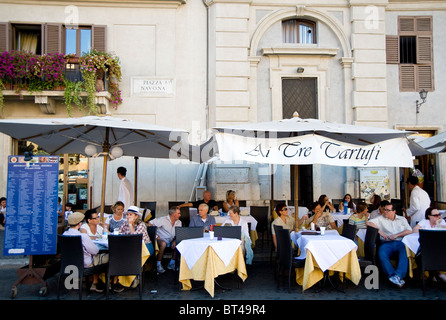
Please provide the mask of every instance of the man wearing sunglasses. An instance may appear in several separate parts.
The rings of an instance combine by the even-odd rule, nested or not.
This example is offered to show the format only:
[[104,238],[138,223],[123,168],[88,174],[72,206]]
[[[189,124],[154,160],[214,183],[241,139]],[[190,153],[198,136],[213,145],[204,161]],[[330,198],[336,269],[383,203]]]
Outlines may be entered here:
[[[406,218],[396,215],[396,211],[393,204],[389,203],[384,208],[382,215],[370,220],[367,225],[378,229],[381,241],[378,251],[378,257],[384,272],[390,281],[391,282],[400,288],[405,284],[404,279],[407,273],[409,264],[404,243],[400,240],[406,235],[412,233],[412,229],[409,225]],[[398,263],[396,269],[393,266],[391,262],[391,258],[394,254],[398,254]]]

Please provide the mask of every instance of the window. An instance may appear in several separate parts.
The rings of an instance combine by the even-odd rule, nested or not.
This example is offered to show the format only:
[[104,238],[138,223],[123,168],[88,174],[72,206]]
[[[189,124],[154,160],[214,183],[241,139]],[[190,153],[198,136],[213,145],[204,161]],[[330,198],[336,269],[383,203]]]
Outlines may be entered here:
[[398,19],[398,36],[386,36],[386,44],[387,64],[399,64],[399,86],[401,92],[418,92],[422,89],[429,91],[434,91],[433,63],[432,16],[400,16]]
[[65,28],[65,54],[72,54],[80,56],[84,53],[87,53],[91,51],[91,46],[92,36],[90,27],[84,27],[80,28]]
[[311,44],[316,43],[315,32],[315,23],[307,20],[293,19],[282,21],[282,27],[283,43],[290,43]]
[[32,24],[0,22],[0,52],[14,50],[24,50],[38,54],[57,53],[63,53],[80,55],[84,52],[89,52],[92,48],[104,52],[106,51],[106,26],[102,26],[96,25],[80,27],[76,29],[65,27],[61,24],[52,24],[48,23],[42,24]]
[[24,25],[15,25],[13,30],[14,32],[14,47],[18,50],[30,52],[36,54],[41,54],[42,50],[41,42],[42,40],[42,29],[41,25],[22,24]]

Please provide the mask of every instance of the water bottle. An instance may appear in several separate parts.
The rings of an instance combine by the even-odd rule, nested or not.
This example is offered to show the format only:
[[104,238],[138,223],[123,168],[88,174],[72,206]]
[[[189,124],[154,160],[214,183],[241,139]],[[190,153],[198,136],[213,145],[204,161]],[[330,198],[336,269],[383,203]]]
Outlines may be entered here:
[[103,233],[102,238],[103,240],[107,240],[108,236],[108,231],[106,227],[103,228]]
[[344,214],[347,214],[348,212],[348,204],[347,200],[344,200],[344,206],[343,210]]

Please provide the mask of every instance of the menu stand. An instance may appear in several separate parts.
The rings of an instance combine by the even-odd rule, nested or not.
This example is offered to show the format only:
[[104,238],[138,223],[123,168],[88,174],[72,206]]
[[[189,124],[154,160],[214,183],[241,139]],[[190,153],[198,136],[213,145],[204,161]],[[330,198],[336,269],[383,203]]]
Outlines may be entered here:
[[13,285],[11,289],[11,298],[13,299],[17,296],[18,287],[17,289],[18,284],[26,284],[31,285],[40,283],[43,285],[39,291],[40,296],[44,296],[47,291],[47,287],[46,282],[43,278],[47,268],[33,268],[33,257],[31,254],[29,257],[29,264],[27,268],[21,268],[17,270],[18,279]]

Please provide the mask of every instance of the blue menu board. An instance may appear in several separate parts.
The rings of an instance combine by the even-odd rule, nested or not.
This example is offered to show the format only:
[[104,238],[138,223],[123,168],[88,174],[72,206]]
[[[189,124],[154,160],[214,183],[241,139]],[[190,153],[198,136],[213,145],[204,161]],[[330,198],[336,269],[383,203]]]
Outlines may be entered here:
[[4,246],[3,255],[38,255],[55,254],[57,247],[57,216],[59,156],[33,156],[31,161],[24,161],[24,156],[8,156],[7,202]]

